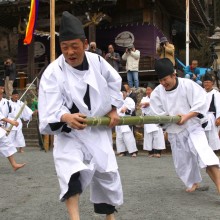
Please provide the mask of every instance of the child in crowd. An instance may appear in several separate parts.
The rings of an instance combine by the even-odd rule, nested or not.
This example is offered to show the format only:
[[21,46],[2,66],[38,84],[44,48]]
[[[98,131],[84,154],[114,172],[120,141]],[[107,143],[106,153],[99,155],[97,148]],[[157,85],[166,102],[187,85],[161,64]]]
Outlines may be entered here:
[[[156,124],[145,124],[144,127],[144,138],[143,149],[148,151],[149,153],[149,157],[153,157],[160,158],[161,156],[161,152],[164,148],[165,150],[165,142],[162,128],[161,128]],[[155,86],[154,84],[149,83],[146,88],[146,96],[142,98],[140,105],[142,112],[143,115],[150,115],[150,96]]]

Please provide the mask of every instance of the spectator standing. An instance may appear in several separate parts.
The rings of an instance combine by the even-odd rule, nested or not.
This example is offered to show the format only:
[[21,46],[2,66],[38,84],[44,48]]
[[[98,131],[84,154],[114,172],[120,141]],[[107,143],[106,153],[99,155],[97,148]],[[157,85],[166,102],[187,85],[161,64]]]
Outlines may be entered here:
[[170,60],[173,64],[174,67],[175,65],[175,48],[173,44],[169,43],[168,39],[165,37],[161,37],[160,42],[160,44],[157,48],[157,53],[162,60],[162,58],[166,58],[170,59]]
[[207,103],[205,91],[198,84],[186,79],[176,77],[172,62],[167,58],[162,58],[164,59],[157,60],[155,64],[155,70],[158,75],[160,85],[155,88],[151,95],[150,104],[152,112],[156,115],[181,115],[181,120],[176,124],[168,124],[166,130],[168,134],[168,139],[171,145],[173,159],[176,172],[178,176],[183,182],[187,188],[185,192],[192,192],[199,188],[199,184],[202,180],[201,174],[199,168],[206,168],[207,173],[216,186],[218,193],[220,193],[220,180],[219,159],[208,144],[204,129],[204,120],[209,107]]
[[[82,24],[75,16],[66,11],[62,15],[59,34],[60,45],[62,53],[55,61],[50,64],[44,72],[41,78],[39,90],[39,100],[38,105],[40,124],[40,130],[42,134],[55,134],[54,149],[53,153],[56,170],[60,185],[60,200],[65,201],[69,214],[71,220],[80,219],[79,206],[79,199],[82,192],[90,185],[90,199],[94,206],[94,212],[101,214],[106,214],[106,220],[114,220],[115,206],[123,204],[123,198],[122,187],[116,159],[112,144],[112,127],[119,123],[119,118],[116,109],[124,103],[120,91],[121,87],[121,77],[113,67],[104,59],[96,54],[85,51],[87,47],[87,41]],[[101,126],[87,127],[86,122],[86,117],[104,116],[107,115],[111,118],[109,126]]]
[[[158,124],[144,124],[144,138],[143,149],[148,151],[149,153],[149,157],[154,157],[159,158],[161,157],[161,153],[165,148],[165,143],[164,136],[162,128],[157,125]],[[146,88],[146,96],[141,99],[140,106],[142,111],[142,115],[146,116],[147,114],[148,116],[151,114],[150,105],[150,98],[151,94],[155,87],[155,85],[151,83],[149,83]]]
[[184,72],[185,76],[184,77],[192,80],[196,82],[197,84],[202,85],[202,82],[200,78],[200,71],[198,67],[198,60],[192,60],[191,65],[185,67]]
[[101,56],[102,56],[102,50],[98,48],[97,47],[96,42],[90,42],[89,49],[90,52],[95,53]]
[[207,73],[203,76],[202,80],[203,82],[203,86],[207,94],[207,102],[209,106],[208,115],[208,124],[205,128],[205,132],[210,146],[213,150],[215,152],[220,149],[220,142],[218,134],[218,126],[220,126],[220,93],[216,90],[213,88],[214,82],[213,76],[209,73]]
[[108,47],[108,52],[105,57],[105,58],[110,65],[113,66],[113,67],[118,73],[119,69],[121,60],[119,53],[117,53],[114,51],[114,47],[111,43]]
[[127,78],[128,84],[130,87],[131,88],[133,87],[138,88],[139,86],[139,78],[138,73],[139,69],[140,51],[135,49],[134,45],[132,45],[127,47],[125,52],[122,56],[122,59],[127,62],[126,63]]
[[5,62],[4,61],[5,77],[5,90],[6,96],[9,100],[11,98],[13,90],[13,84],[15,80],[17,75],[16,70],[16,66],[12,59],[11,58],[7,58]]

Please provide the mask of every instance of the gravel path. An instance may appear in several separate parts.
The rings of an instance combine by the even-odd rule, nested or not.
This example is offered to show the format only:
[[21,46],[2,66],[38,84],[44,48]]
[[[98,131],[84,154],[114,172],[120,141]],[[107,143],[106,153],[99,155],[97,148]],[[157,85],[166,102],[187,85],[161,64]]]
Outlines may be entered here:
[[[197,219],[202,220],[220,220],[220,197],[217,193],[214,185],[210,180],[204,170],[202,172],[203,180],[203,184],[210,186],[209,191],[197,191],[193,193],[186,193],[184,185],[177,177],[173,167],[172,157],[169,154],[163,155],[161,159],[153,158],[147,158],[146,153],[142,152],[137,158],[125,157],[117,158],[123,186],[124,194],[124,204],[118,208],[118,213],[116,213],[117,220],[193,220]],[[59,188],[52,157],[52,152],[45,153],[36,148],[26,148],[23,154],[16,154],[15,157],[18,162],[25,162],[28,164],[22,169],[14,172],[5,158],[0,158],[0,220],[69,220],[64,203],[59,202],[58,198],[59,192]],[[105,219],[104,216],[98,216],[93,213],[93,206],[89,200],[89,190],[86,190],[81,197],[80,203],[81,215],[81,220],[98,220]]]

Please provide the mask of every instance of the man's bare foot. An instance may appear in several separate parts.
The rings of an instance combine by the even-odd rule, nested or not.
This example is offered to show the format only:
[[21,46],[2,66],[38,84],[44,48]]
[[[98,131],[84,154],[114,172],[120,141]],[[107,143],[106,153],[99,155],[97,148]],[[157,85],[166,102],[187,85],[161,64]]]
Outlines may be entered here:
[[20,153],[24,153],[24,151],[21,147],[18,151]]
[[154,157],[154,154],[148,154],[148,156],[149,158]]
[[14,172],[15,171],[16,171],[21,168],[22,168],[27,164],[24,163],[22,164],[17,164],[13,165]]
[[200,186],[198,185],[200,184],[197,183],[193,184],[194,185],[190,188],[188,188],[187,187],[186,192],[193,192]]
[[154,154],[154,157],[159,158],[162,156],[159,154]]
[[131,157],[136,158],[137,156],[137,154],[136,153],[133,153],[132,152]]
[[106,215],[106,220],[115,220],[115,215],[113,214],[109,214],[111,215]]

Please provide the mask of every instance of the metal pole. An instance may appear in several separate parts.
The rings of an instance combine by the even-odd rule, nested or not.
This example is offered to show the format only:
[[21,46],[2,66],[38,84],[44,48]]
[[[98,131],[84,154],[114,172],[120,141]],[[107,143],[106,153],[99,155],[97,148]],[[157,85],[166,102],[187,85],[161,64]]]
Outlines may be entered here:
[[186,66],[190,65],[189,64],[189,45],[190,41],[189,36],[189,0],[186,0]]

